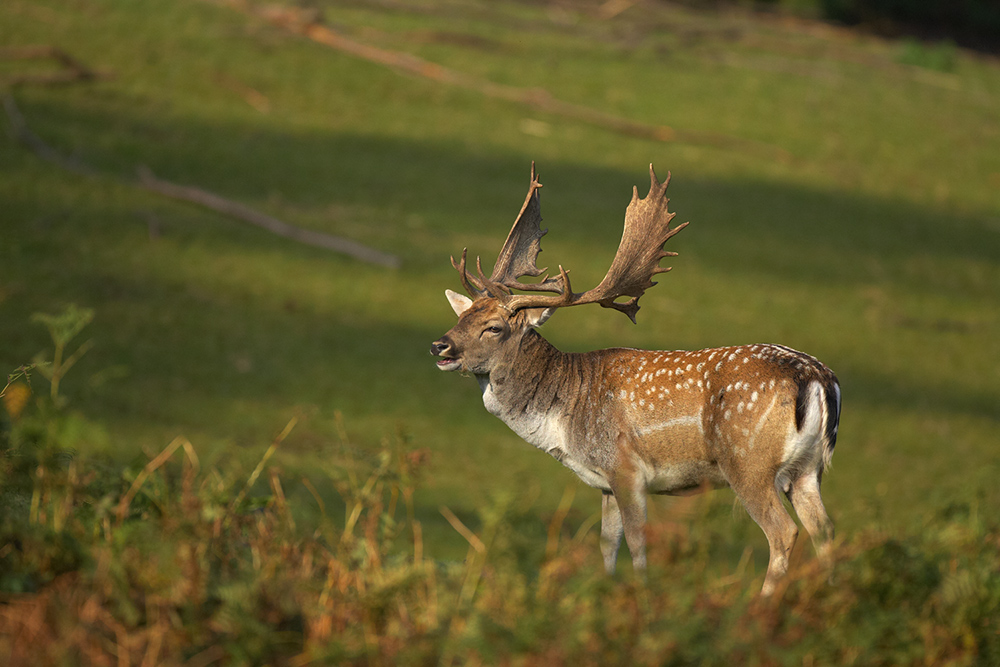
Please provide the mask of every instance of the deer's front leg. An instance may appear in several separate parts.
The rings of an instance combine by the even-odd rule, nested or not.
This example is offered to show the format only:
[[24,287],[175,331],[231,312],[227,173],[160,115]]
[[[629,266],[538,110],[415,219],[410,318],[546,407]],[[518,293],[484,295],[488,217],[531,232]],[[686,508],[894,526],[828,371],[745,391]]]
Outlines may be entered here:
[[646,569],[646,536],[645,529],[647,516],[646,509],[646,496],[645,489],[633,479],[627,477],[612,486],[614,501],[619,511],[623,533],[631,555],[634,570],[641,572]]
[[624,533],[622,517],[615,497],[611,491],[604,491],[602,498],[601,547],[606,573],[611,574],[615,573],[617,557]]

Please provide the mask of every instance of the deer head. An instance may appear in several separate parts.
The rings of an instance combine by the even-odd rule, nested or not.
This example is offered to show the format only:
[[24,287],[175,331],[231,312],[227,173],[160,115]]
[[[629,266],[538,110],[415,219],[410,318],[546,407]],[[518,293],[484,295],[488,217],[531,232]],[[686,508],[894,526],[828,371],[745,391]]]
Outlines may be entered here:
[[663,250],[664,243],[689,223],[669,227],[675,214],[668,211],[666,193],[670,178],[660,183],[650,164],[650,190],[645,198],[639,199],[637,187],[626,210],[623,235],[616,255],[605,277],[597,287],[582,293],[573,292],[567,270],[560,266],[557,277],[544,276],[537,282],[520,282],[523,276],[538,277],[546,271],[535,266],[542,236],[539,191],[541,186],[532,162],[529,190],[523,205],[499,254],[491,275],[487,278],[477,256],[475,277],[467,269],[467,249],[463,249],[460,261],[451,260],[471,298],[447,290],[446,295],[459,320],[456,326],[431,346],[431,353],[442,358],[437,362],[440,370],[460,370],[476,374],[487,374],[498,360],[516,352],[525,333],[545,322],[557,308],[594,303],[623,312],[634,322],[639,308],[638,301],[646,289],[654,285],[653,276],[671,269],[659,266],[660,259],[677,254]]

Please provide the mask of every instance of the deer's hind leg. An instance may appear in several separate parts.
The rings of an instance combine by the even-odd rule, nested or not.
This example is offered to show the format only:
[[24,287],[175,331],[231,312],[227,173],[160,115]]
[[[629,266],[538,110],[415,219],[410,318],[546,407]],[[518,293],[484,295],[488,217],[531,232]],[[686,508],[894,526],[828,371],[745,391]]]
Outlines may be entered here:
[[789,564],[789,558],[798,534],[798,527],[786,510],[777,489],[770,480],[758,484],[742,479],[730,480],[730,485],[752,518],[764,532],[769,544],[769,563],[761,593],[762,597],[773,594],[779,580],[786,574]]
[[787,495],[799,519],[809,534],[820,561],[826,566],[830,565],[831,556],[830,552],[831,544],[834,534],[834,527],[826,512],[820,493],[820,472],[804,474],[791,483]]

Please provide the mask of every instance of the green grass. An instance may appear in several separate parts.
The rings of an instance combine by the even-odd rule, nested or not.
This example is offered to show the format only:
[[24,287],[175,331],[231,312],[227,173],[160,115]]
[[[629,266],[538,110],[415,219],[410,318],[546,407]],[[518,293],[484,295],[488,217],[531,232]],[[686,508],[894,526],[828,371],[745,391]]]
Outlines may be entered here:
[[[1000,65],[957,49],[948,74],[898,63],[901,45],[735,11],[717,14],[653,5],[602,22],[585,6],[562,13],[528,3],[420,3],[411,11],[356,4],[322,6],[327,24],[362,41],[410,53],[500,83],[546,89],[557,98],[656,125],[738,138],[728,147],[640,140],[410,76],[327,49],[223,5],[183,0],[152,3],[9,0],[0,7],[0,44],[53,44],[113,78],[70,87],[20,87],[12,92],[32,129],[54,147],[115,176],[90,178],[63,172],[0,133],[0,369],[16,369],[48,346],[47,333],[29,317],[74,303],[97,311],[85,334],[96,342],[61,387],[71,404],[108,434],[82,438],[73,446],[132,465],[184,434],[212,464],[253,467],[261,448],[294,414],[305,417],[273,460],[289,473],[287,492],[296,507],[316,506],[299,478],[312,478],[326,502],[337,502],[328,475],[345,466],[338,412],[352,447],[363,453],[399,437],[432,453],[416,503],[433,557],[461,558],[466,546],[437,511],[443,503],[470,522],[490,497],[513,492],[532,508],[520,524],[542,544],[548,520],[573,476],[486,414],[473,381],[435,371],[426,349],[453,321],[441,292],[460,286],[447,258],[465,246],[491,260],[524,196],[531,159],[540,167],[547,235],[541,262],[573,268],[575,286],[597,283],[611,260],[633,183],[644,189],[648,162],[673,173],[671,206],[692,225],[672,241],[674,271],[644,297],[637,327],[611,312],[576,308],[557,314],[544,331],[563,350],[618,346],[685,349],[746,342],[780,342],[818,355],[839,374],[846,395],[839,444],[823,493],[841,534],[852,535],[874,522],[913,531],[951,502],[998,508],[995,449],[1000,427]],[[342,234],[403,257],[401,271],[382,270],[276,238],[242,224],[123,185],[140,163],[167,179],[201,186],[308,228]],[[734,521],[731,541],[713,542],[710,554],[729,563],[749,540],[760,573],[767,549],[762,535]],[[598,507],[597,494],[581,488],[568,521],[578,528]],[[0,76],[30,65],[5,61]]]

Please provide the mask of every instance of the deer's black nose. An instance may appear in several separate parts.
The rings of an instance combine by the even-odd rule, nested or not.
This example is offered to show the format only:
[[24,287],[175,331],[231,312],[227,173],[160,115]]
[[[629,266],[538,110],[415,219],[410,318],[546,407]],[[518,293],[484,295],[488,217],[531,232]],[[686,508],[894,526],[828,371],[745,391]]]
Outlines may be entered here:
[[445,337],[431,344],[430,353],[435,356],[441,356],[451,348],[451,343]]

